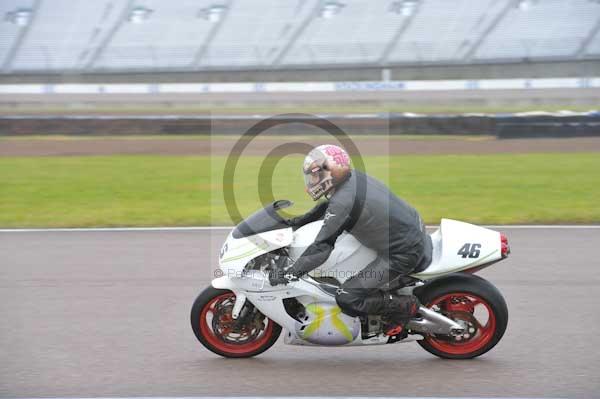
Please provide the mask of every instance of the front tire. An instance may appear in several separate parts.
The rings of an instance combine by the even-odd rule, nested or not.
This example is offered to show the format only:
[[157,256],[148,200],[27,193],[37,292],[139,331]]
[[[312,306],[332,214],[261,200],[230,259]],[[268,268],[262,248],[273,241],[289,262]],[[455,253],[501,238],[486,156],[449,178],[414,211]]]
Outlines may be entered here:
[[506,303],[500,292],[489,282],[477,276],[460,274],[456,274],[424,286],[416,293],[423,305],[442,314],[462,324],[465,328],[465,333],[459,337],[454,337],[434,335],[427,335],[424,340],[417,341],[425,350],[439,357],[449,359],[471,359],[482,355],[490,350],[500,341],[506,330],[508,321],[508,311]]
[[196,338],[209,350],[219,355],[230,358],[243,358],[255,356],[269,349],[277,340],[281,332],[280,326],[260,313],[257,309],[253,309],[248,319],[241,325],[237,325],[230,315],[235,301],[235,294],[229,290],[217,289],[211,286],[203,291],[195,300],[191,312],[191,325]]

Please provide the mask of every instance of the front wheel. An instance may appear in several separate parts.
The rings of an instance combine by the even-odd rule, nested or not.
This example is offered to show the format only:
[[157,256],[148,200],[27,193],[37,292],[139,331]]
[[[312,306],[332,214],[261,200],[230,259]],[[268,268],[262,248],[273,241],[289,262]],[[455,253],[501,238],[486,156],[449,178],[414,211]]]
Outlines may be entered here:
[[277,340],[281,332],[281,327],[261,313],[248,302],[237,320],[232,319],[232,311],[236,296],[232,291],[208,287],[196,298],[191,311],[191,323],[193,331],[198,340],[209,350],[224,357],[235,358],[242,358],[255,356],[269,349]]
[[506,329],[508,320],[508,311],[506,303],[498,290],[491,284],[485,280],[476,276],[465,278],[458,277],[454,279],[450,279],[445,283],[433,284],[431,288],[425,287],[418,295],[420,300],[425,306],[450,318],[463,326],[464,334],[454,337],[438,335],[426,335],[425,339],[417,342],[426,350],[439,357],[451,359],[468,359],[477,357],[491,350],[501,339]]

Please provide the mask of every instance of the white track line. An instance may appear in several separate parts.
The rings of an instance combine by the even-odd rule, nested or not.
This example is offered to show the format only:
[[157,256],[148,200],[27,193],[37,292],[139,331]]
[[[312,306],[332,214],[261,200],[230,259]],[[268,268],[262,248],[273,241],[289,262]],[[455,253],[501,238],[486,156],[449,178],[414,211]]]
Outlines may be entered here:
[[[142,232],[151,231],[204,231],[231,230],[233,226],[194,226],[189,227],[132,227],[100,228],[34,228],[12,229],[0,229],[0,233],[15,233],[38,232],[133,232],[138,231]],[[600,229],[600,225],[481,225],[484,227],[494,229]],[[427,228],[434,229],[440,226],[427,226]]]
[[[483,227],[494,229],[600,229],[600,225],[480,225]],[[435,226],[426,226],[432,228]]]
[[[243,397],[235,396],[205,396],[203,397],[109,397],[111,398],[103,397],[95,398],[91,397],[85,398],[51,398],[54,399],[260,399],[265,398],[274,399],[345,399],[348,397],[340,396],[332,396],[328,397],[320,396],[241,396]],[[455,397],[397,397],[386,396],[382,397],[373,397],[357,396],[352,399],[527,399],[530,397],[488,397],[484,398],[480,397],[463,397],[459,398]],[[20,398],[23,399],[44,399],[42,398]]]
[[145,231],[188,231],[221,230],[231,230],[234,226],[192,226],[188,227],[118,227],[112,228],[108,227],[104,228],[39,228],[7,229],[0,229],[0,232],[5,233],[10,233],[17,232],[15,233],[28,232],[116,232]]

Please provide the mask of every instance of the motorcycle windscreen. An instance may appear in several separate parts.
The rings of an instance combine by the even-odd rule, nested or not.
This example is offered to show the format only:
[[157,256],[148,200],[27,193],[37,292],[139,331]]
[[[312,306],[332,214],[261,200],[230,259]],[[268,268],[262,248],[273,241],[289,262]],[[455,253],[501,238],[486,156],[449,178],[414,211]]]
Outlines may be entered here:
[[269,231],[291,227],[287,223],[277,212],[280,209],[286,208],[292,205],[292,202],[287,200],[279,200],[268,205],[251,215],[236,226],[232,233],[233,238],[237,239],[251,236]]

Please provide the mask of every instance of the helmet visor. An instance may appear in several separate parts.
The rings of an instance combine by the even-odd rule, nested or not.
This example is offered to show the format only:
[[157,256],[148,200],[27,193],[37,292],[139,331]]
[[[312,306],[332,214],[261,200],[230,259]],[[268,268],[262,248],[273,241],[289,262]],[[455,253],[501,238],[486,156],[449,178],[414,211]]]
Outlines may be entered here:
[[312,170],[305,171],[304,176],[306,191],[314,200],[316,200],[325,194],[332,186],[332,179],[330,173],[318,166],[311,169]]
[[305,182],[305,186],[309,189],[317,185],[325,178],[324,173],[324,172],[320,167],[316,167],[306,172],[305,171],[304,178]]

